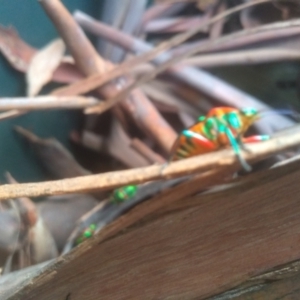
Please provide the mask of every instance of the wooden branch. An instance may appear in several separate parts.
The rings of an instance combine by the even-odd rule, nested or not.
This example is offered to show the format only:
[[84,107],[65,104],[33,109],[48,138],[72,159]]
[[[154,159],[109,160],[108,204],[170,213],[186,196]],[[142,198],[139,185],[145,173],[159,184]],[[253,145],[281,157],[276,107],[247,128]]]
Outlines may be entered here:
[[62,109],[77,109],[90,107],[95,105],[99,103],[97,99],[92,97],[64,96],[38,96],[34,97],[6,98],[0,98],[0,111],[7,111],[0,114],[0,120],[8,119],[19,116],[25,114],[30,111],[39,110]]
[[15,109],[25,110],[29,111],[34,110],[61,109],[76,109],[88,107],[98,104],[100,102],[96,98],[90,97],[67,96],[63,97],[55,96],[37,96],[39,97],[2,98],[0,98],[0,111]]
[[251,50],[231,51],[233,52],[215,54],[194,56],[183,60],[182,64],[195,66],[205,68],[233,65],[248,65],[264,63],[268,62],[281,61],[300,60],[300,55],[298,51],[291,49],[273,49],[268,47],[263,49]]
[[[87,38],[62,3],[58,0],[41,0],[40,3],[58,30],[68,48],[75,60],[76,64],[80,70],[86,75],[98,74],[102,77],[106,72],[114,68],[112,64],[102,59],[97,53]],[[125,97],[122,102],[121,105],[132,118],[140,129],[155,140],[165,152],[169,152],[176,137],[176,133],[160,114],[151,102],[139,89],[135,89],[130,95],[130,97]],[[97,91],[105,98],[110,98],[116,95],[123,86],[133,81],[129,76],[120,78],[116,83],[107,84]]]
[[[134,89],[146,83],[154,78],[158,75],[182,60],[199,52],[200,49],[203,50],[203,44],[190,49],[183,53],[173,57],[161,64],[153,71],[140,77],[138,80],[131,84],[126,86],[116,97],[109,99],[104,103],[96,106],[92,108],[89,108],[85,111],[88,113],[102,113],[115,105],[130,93]],[[202,70],[202,77],[206,78],[208,82],[211,82],[211,76],[205,75]],[[224,94],[224,90],[222,88],[222,92],[218,98],[222,98]],[[211,89],[208,89],[204,92],[210,93]],[[225,87],[225,84],[223,84],[227,91],[231,89]],[[187,74],[181,74],[186,75]]]
[[[0,186],[0,199],[3,200],[11,198],[26,197],[36,197],[44,195],[51,195],[73,193],[85,193],[100,190],[106,190],[129,184],[137,184],[152,180],[163,179],[168,179],[196,173],[202,172],[216,168],[217,171],[222,171],[229,167],[235,167],[239,166],[238,161],[232,150],[228,150],[220,151],[215,153],[203,155],[176,162],[163,166],[155,165],[148,167],[116,172],[111,172],[95,175],[91,175],[69,179],[36,183],[29,183],[10,185],[4,185]],[[268,141],[250,145],[247,145],[248,152],[243,153],[243,158],[250,162],[254,162],[296,146],[300,144],[300,125],[289,130],[284,131],[278,136]]]
[[[175,56],[186,52],[191,49],[198,48],[197,53],[202,53],[221,52],[227,50],[237,50],[242,47],[253,46],[262,43],[280,41],[280,47],[283,47],[287,38],[295,37],[299,35],[299,23],[300,23],[299,19],[294,19],[296,20],[281,21],[269,24],[259,26],[252,28],[242,30],[229,34],[223,36],[217,39],[213,42],[208,39],[187,43],[175,48],[172,52]],[[291,47],[289,42],[286,48]],[[297,44],[295,44],[294,48],[297,49]]]
[[[213,99],[217,99],[222,105],[231,106],[238,108],[242,108],[246,106],[253,107],[259,110],[272,109],[254,97],[217,78],[203,70],[180,64],[176,64],[171,66],[170,61],[177,62],[177,59],[170,52],[166,52],[154,58],[153,63],[159,67],[143,77],[146,81],[154,74],[158,74],[161,71],[165,71],[173,77],[180,80],[197,89],[200,93],[204,93],[208,95]],[[81,12],[75,12],[74,17],[84,29],[105,38],[114,43],[136,54],[149,51],[153,49],[152,45],[141,40],[125,34],[95,20]],[[271,119],[263,119],[255,125],[259,128],[261,133],[270,134],[274,132],[293,125],[293,121],[281,115],[276,115]],[[288,29],[297,29],[300,33],[299,26],[300,22],[298,20],[286,22],[263,26],[256,28],[254,32],[262,32],[282,28],[291,27]],[[216,39],[211,40],[204,44],[199,46],[202,50],[210,46],[224,43],[234,42],[236,37],[245,35],[248,30]],[[100,104],[97,106],[85,109],[85,112],[90,113],[97,111],[99,113],[106,110],[113,102],[118,100],[114,98],[116,100],[110,99],[105,103]],[[75,90],[81,86],[83,82],[81,81],[72,86]],[[122,98],[122,92],[117,97]],[[125,90],[123,95],[127,94]],[[186,52],[181,55],[185,56]],[[169,68],[165,69],[168,64]],[[100,109],[101,104],[103,109]]]
[[60,179],[63,178],[73,178],[79,176],[83,176],[91,174],[91,173],[80,165],[73,156],[59,141],[54,138],[42,139],[37,136],[33,133],[19,126],[15,126],[15,131],[28,141],[32,147],[37,158],[39,162],[49,174],[51,174],[52,178]]
[[152,20],[163,17],[169,17],[174,15],[182,10],[186,7],[186,3],[177,3],[175,4],[166,4],[154,5],[148,8],[144,14],[144,15],[142,19],[142,25],[143,27],[147,24]]
[[[154,299],[158,298],[169,299],[203,299],[234,287],[256,275],[299,258],[298,238],[300,227],[299,199],[296,195],[300,193],[299,178],[299,163],[250,175],[222,192],[181,199],[181,207],[169,206],[168,213],[160,214],[150,209],[153,199],[134,208],[90,240],[78,247],[69,254],[60,258],[45,271],[31,279],[30,284],[15,289],[15,294],[11,294],[10,300],[25,298],[29,300],[40,299],[48,300],[53,299],[91,300],[99,298],[104,299]],[[160,202],[158,197],[154,202]]]
[[[163,19],[155,20],[150,22],[144,27],[144,31],[148,33],[159,33],[182,32],[187,30],[193,27],[201,25],[204,21],[207,21],[208,15],[200,15],[202,16],[190,17],[179,17],[167,19]],[[203,28],[203,32],[207,33],[208,29],[209,28]]]
[[[229,48],[241,46],[255,43],[266,40],[272,40],[289,36],[299,34],[299,20],[291,20],[293,21],[279,22],[240,31],[232,34],[226,35],[215,40],[202,41],[188,45],[180,46],[183,48],[174,51],[171,53],[178,55],[184,53],[191,49],[198,48],[198,52],[207,52],[219,50],[225,50]],[[97,22],[82,12],[76,11],[74,17],[83,27],[93,33],[101,36],[133,52],[148,52],[151,45],[116,30],[100,22]],[[123,64],[116,69],[114,69],[102,76],[98,75],[93,75],[68,86],[56,89],[53,94],[60,95],[69,95],[82,94],[92,90],[108,81],[130,72],[135,69],[132,65],[130,68],[122,67]],[[180,67],[178,71],[180,73]]]
[[14,108],[14,110],[10,110],[2,113],[0,113],[0,120],[4,120],[16,117],[26,113],[26,111],[15,110]]
[[58,89],[55,93],[57,95],[72,95],[76,90],[76,93],[85,93],[88,91],[96,88],[115,78],[116,78],[141,64],[151,61],[153,59],[161,53],[171,48],[179,45],[200,31],[204,28],[230,15],[247,7],[248,7],[262,3],[269,2],[272,0],[259,0],[257,1],[237,6],[235,8],[228,10],[205,22],[202,25],[192,29],[185,33],[179,34],[173,38],[167,41],[162,43],[156,47],[149,51],[144,54],[138,56],[134,58],[130,59],[119,65],[117,69],[110,70],[104,77],[99,75],[94,75],[89,78],[82,80],[75,84],[68,87]]

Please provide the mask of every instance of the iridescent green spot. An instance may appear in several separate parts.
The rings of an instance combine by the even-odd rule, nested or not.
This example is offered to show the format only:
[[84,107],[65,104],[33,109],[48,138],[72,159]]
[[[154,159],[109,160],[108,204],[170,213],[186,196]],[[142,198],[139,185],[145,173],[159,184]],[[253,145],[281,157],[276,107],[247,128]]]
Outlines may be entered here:
[[136,194],[137,190],[137,186],[133,185],[130,185],[120,188],[114,190],[113,192],[111,201],[115,203],[121,203],[131,198]]
[[216,137],[218,129],[217,120],[214,118],[208,118],[205,123],[203,128],[205,136],[209,139],[212,140],[216,139]]
[[242,124],[241,125],[241,121],[237,113],[235,112],[231,112],[226,115],[227,121],[231,127],[232,126],[235,129],[240,129]]
[[86,238],[90,238],[93,234],[90,230],[86,230],[84,233],[84,237]]
[[218,124],[217,128],[219,129],[217,129],[219,133],[225,133],[227,131],[227,127],[223,124],[219,123],[221,124]]
[[240,112],[246,116],[247,117],[252,117],[258,114],[258,111],[254,108],[249,107],[247,108],[240,109],[242,110]]
[[76,241],[76,245],[80,244],[87,239],[92,237],[94,234],[96,229],[96,225],[95,224],[91,224],[87,229],[85,229],[83,233],[78,237]]
[[206,118],[206,116],[200,116],[198,119],[199,122],[201,122],[205,120]]
[[92,224],[88,227],[92,230],[96,230],[96,224]]

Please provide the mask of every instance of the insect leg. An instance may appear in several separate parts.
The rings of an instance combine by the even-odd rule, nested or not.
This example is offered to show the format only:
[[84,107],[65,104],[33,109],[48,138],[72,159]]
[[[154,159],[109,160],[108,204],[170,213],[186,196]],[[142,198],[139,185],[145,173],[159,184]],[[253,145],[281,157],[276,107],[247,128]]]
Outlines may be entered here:
[[251,143],[255,143],[268,140],[271,138],[267,135],[253,135],[255,136],[245,137],[247,138],[241,137],[243,138],[239,137],[238,140],[241,147],[244,151],[249,152],[249,148],[248,150],[246,146],[245,148],[245,144]]
[[267,135],[253,135],[255,136],[245,137],[247,138],[242,138],[242,143],[254,143],[268,140],[271,138]]
[[[228,138],[232,147],[240,162],[242,166],[245,170],[249,172],[252,170],[251,167],[244,159],[241,155],[240,149],[238,141],[233,135],[231,131],[226,127],[225,126],[225,131]],[[242,143],[241,145],[243,145]]]

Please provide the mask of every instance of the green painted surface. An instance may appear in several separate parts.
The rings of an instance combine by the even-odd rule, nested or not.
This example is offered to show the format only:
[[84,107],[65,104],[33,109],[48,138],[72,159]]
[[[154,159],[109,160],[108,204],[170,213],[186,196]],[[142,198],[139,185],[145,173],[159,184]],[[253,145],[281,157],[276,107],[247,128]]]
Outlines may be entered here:
[[[35,112],[16,118],[0,122],[0,181],[3,182],[3,172],[9,171],[21,182],[35,181],[47,179],[42,169],[39,165],[31,150],[17,134],[13,130],[14,125],[19,125],[31,130],[38,135],[42,137],[47,137],[54,136],[68,147],[68,135],[71,130],[78,128],[80,115],[79,111],[65,111],[53,111]],[[42,47],[57,36],[56,31],[37,1],[31,0],[0,0],[0,24],[6,26],[13,26],[24,40],[31,45],[38,48]],[[4,58],[0,54],[0,97],[15,96],[25,96],[25,84],[24,75],[11,68]],[[95,0],[64,0],[63,3],[72,13],[75,9],[79,9],[95,17],[100,14],[100,9],[101,1]]]

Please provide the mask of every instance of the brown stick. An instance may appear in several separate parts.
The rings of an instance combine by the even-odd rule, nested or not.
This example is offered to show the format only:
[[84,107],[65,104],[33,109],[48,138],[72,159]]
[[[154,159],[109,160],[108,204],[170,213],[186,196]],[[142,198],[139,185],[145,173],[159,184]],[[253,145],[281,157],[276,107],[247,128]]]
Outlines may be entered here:
[[226,53],[222,53],[207,55],[203,55],[191,57],[186,59],[182,61],[182,64],[187,65],[191,65],[201,67],[214,67],[218,66],[239,65],[249,65],[275,61],[300,60],[300,52],[292,49],[274,49],[266,48],[264,49],[235,51]]
[[259,0],[244,4],[235,7],[224,12],[216,16],[205,22],[199,26],[188,31],[182,34],[177,35],[169,40],[160,44],[155,48],[147,53],[129,61],[127,63],[132,66],[136,63],[139,64],[151,60],[159,54],[166,50],[179,45],[187,40],[196,34],[204,28],[235,13],[248,7],[272,1],[273,0]]
[[16,117],[17,116],[19,116],[26,113],[26,111],[23,111],[23,112],[19,110],[9,110],[9,111],[2,113],[0,113],[0,119],[1,121],[4,120]]
[[[163,167],[155,165],[143,168],[93,175],[61,180],[38,183],[31,183],[8,185],[4,185],[0,186],[0,200],[22,197],[35,197],[47,195],[52,195],[74,193],[85,193],[98,190],[103,190],[112,189],[117,187],[134,183],[137,184],[153,180],[179,177],[184,175],[207,171],[213,169],[223,171],[230,167],[238,167],[238,161],[233,151],[228,149],[209,154],[203,155],[172,163]],[[247,145],[247,152],[243,153],[244,158],[250,162],[261,160],[267,157],[278,153],[300,144],[300,126],[296,126],[289,130],[284,131],[276,137],[268,141],[256,144],[252,144]]]
[[[98,55],[96,51],[89,41],[84,33],[74,22],[68,11],[65,8],[62,3],[58,0],[40,0],[40,3],[49,17],[53,22],[60,34],[66,44],[71,52],[76,64],[81,71],[85,74],[103,73],[109,70],[107,66]],[[85,53],[85,55],[81,54]]]
[[[205,93],[213,99],[216,99],[224,105],[240,108],[250,106],[260,110],[271,109],[259,101],[259,100],[213,76],[205,71],[180,64],[172,66],[165,71],[169,74],[193,87],[202,93]],[[147,52],[152,46],[141,40],[134,38],[93,19],[83,13],[77,12],[74,15],[75,20],[84,28],[89,31],[107,39],[110,41],[135,53]],[[300,22],[297,19],[296,21],[280,22],[270,25],[262,26],[251,31],[243,31],[233,34],[208,42],[201,46],[202,50],[212,44],[216,45],[223,42],[230,43],[234,42],[237,36],[241,37],[250,32],[254,35],[254,33],[273,30],[281,31],[280,28],[284,28],[294,32],[294,28],[300,33],[299,26]],[[260,131],[264,133],[270,134],[275,131],[292,125],[292,121],[282,116],[277,116],[268,120],[261,120],[257,125]],[[153,60],[154,63],[159,65],[165,62],[173,56],[170,53],[166,52]],[[93,112],[95,108],[100,112],[97,107],[86,108],[86,113]]]
[[[210,39],[215,39],[221,36],[222,34],[223,28],[226,21],[226,19],[223,19],[213,24],[210,28],[210,33],[209,35]],[[220,2],[216,2],[215,6],[216,14],[219,14],[225,11],[226,11],[227,7],[228,7],[226,3],[223,1],[218,1]]]
[[154,78],[159,74],[163,72],[177,63],[190,56],[191,56],[196,53],[199,52],[199,49],[203,49],[202,47],[203,45],[198,46],[200,47],[196,47],[192,49],[187,50],[186,53],[179,54],[179,55],[171,58],[165,62],[161,64],[153,71],[147,74],[146,74],[133,83],[128,86],[124,89],[115,97],[107,100],[105,103],[97,105],[92,108],[88,108],[85,113],[102,113],[115,105],[125,97],[126,97],[131,90],[136,88],[146,83]]
[[[97,53],[81,29],[76,23],[70,14],[59,0],[40,0],[41,4],[58,30],[75,60],[76,64],[84,74],[88,75],[95,74],[100,74],[102,77],[104,73],[113,68],[113,65],[103,60]],[[133,118],[138,126],[149,135],[167,152],[168,152],[177,136],[175,132],[159,113],[149,99],[140,91],[136,89],[122,102],[122,106]],[[116,95],[123,84],[132,81],[130,78],[124,78],[115,85],[114,83],[104,86],[99,92],[106,98],[110,98]]]
[[[207,21],[208,16],[206,15],[201,15],[203,16],[191,17],[181,17],[166,19],[155,20],[150,22],[145,26],[144,31],[148,33],[164,33],[168,32],[168,33],[185,31],[192,27],[198,26],[204,22],[205,21]],[[203,32],[207,33],[208,29],[209,28],[203,28]]]
[[67,96],[63,97],[53,96],[38,96],[40,97],[24,98],[0,98],[0,111],[5,110],[15,109],[26,110],[34,110],[57,109],[62,109],[66,108],[71,109],[75,109],[89,107],[98,104],[98,100],[96,98],[90,97]]
[[[198,47],[199,52],[214,50],[225,50],[232,44],[236,47],[246,44],[258,42],[262,40],[267,40],[294,35],[299,33],[299,20],[292,20],[294,21],[280,22],[269,25],[269,24],[227,35],[215,40],[206,41],[194,43],[191,45],[181,47],[182,49],[175,50],[174,55],[185,53],[192,48]],[[94,89],[99,86],[104,84],[109,81],[136,69],[131,66],[130,69],[121,64],[118,68],[113,70],[102,76],[98,75],[93,75],[88,77],[68,86],[56,89],[53,94],[58,95],[70,95],[83,94]],[[97,25],[92,25],[93,21],[91,18],[84,20],[85,15],[79,12],[75,12],[75,17],[80,23],[84,27],[95,34],[100,35],[106,38],[110,37],[110,40],[114,42],[119,41],[123,41],[119,45],[134,52],[146,51],[142,49],[132,49],[136,46],[132,37],[126,38],[124,34],[116,30],[98,22]],[[224,45],[224,49],[220,46]]]
[[40,164],[42,164],[46,171],[54,177],[59,179],[66,178],[73,178],[79,176],[84,176],[92,173],[84,168],[79,164],[71,153],[58,141],[54,138],[42,139],[37,136],[33,133],[19,126],[15,126],[15,131],[28,141],[33,148],[36,156]]
[[[282,21],[273,23],[239,31],[238,32],[225,35],[213,41],[206,39],[194,42],[187,43],[176,48],[170,52],[174,55],[178,55],[184,53],[193,48],[198,48],[197,53],[202,53],[219,52],[227,50],[236,50],[242,47],[253,46],[262,43],[271,42],[272,44],[277,40],[281,48],[285,47],[286,39],[293,37],[297,38],[300,32],[299,27],[300,19],[294,19],[296,20]],[[288,41],[286,48],[290,47],[290,43]],[[295,43],[294,49],[298,48],[296,43]]]
[[154,5],[151,7],[145,12],[141,22],[143,27],[152,20],[168,16],[172,16],[180,11],[185,8],[186,4],[182,3],[181,3],[174,4],[162,4]]
[[56,95],[69,95],[80,94],[85,93],[96,88],[125,73],[128,72],[140,64],[145,63],[151,60],[157,56],[162,52],[171,48],[179,45],[195,34],[203,28],[216,22],[227,16],[247,7],[253,5],[271,1],[269,0],[261,0],[249,3],[235,7],[234,9],[228,10],[221,14],[205,22],[200,26],[185,33],[177,35],[173,38],[163,43],[144,54],[138,56],[134,58],[130,59],[119,65],[117,69],[110,70],[105,76],[95,75],[89,77],[85,79],[81,80],[74,84],[69,86],[58,89],[53,93]]

